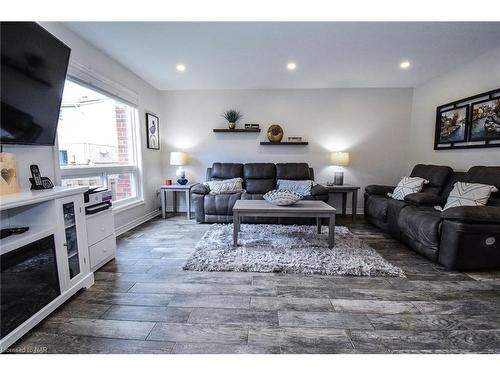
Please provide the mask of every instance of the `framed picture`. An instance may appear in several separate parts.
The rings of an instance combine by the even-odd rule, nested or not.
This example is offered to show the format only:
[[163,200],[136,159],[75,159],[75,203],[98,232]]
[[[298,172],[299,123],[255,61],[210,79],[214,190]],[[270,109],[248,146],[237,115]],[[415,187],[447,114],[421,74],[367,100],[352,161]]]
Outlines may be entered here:
[[466,141],[466,139],[468,132],[469,105],[462,106],[442,111],[441,110],[438,124],[439,144],[462,142]]
[[472,117],[469,141],[483,141],[496,140],[500,139],[500,97],[489,99],[474,103],[471,104]]
[[150,113],[146,113],[146,117],[147,139],[147,148],[151,149],[160,150],[159,125],[159,120],[158,116]]
[[436,117],[434,143],[434,150],[447,150],[500,147],[500,88],[478,94],[449,103],[441,105],[436,108]]

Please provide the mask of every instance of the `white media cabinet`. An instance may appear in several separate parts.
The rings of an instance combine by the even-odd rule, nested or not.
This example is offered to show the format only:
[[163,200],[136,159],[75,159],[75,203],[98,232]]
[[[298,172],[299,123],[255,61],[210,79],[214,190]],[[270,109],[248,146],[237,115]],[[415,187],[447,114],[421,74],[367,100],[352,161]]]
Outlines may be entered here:
[[90,264],[83,194],[89,187],[54,187],[53,189],[36,191],[24,190],[20,192],[0,197],[1,227],[28,226],[29,230],[24,233],[12,235],[1,240],[0,245],[0,255],[4,255],[42,239],[53,236],[60,294],[37,312],[10,332],[0,340],[0,352],[4,351],[78,291],[83,288],[88,288],[94,284],[94,276],[90,268]]

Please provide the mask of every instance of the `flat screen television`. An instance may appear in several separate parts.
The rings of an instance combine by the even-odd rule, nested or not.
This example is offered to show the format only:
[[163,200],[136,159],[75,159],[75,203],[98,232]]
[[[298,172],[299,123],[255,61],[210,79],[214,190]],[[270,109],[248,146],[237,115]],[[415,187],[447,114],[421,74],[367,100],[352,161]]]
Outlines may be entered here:
[[70,53],[70,48],[64,44],[35,22],[0,22],[0,29],[1,70],[0,81],[1,107],[0,144],[48,145],[54,145],[61,102]]

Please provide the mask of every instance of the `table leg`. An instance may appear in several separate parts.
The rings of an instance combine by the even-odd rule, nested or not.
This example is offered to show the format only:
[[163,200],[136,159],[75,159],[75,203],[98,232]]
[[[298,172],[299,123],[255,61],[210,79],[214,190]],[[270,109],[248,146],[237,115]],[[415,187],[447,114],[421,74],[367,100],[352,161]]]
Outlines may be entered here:
[[233,246],[237,247],[238,245],[238,240],[239,222],[239,217],[237,213],[233,212]]
[[345,217],[346,215],[346,210],[347,196],[347,192],[342,192],[342,216]]
[[187,219],[190,220],[191,214],[191,204],[190,189],[189,189],[187,190],[186,191],[186,205],[187,215]]
[[328,240],[330,249],[334,247],[335,245],[335,214],[329,216],[329,238]]
[[357,190],[353,190],[352,197],[352,221],[353,223],[356,222],[357,204]]
[[321,234],[321,218],[319,217],[316,218],[317,226],[317,234]]
[[165,194],[166,196],[166,192],[164,189],[160,189],[161,208],[162,210],[162,218],[165,219],[166,217],[166,199]]
[[173,191],[172,194],[173,192],[173,213],[175,214],[177,211],[177,191]]

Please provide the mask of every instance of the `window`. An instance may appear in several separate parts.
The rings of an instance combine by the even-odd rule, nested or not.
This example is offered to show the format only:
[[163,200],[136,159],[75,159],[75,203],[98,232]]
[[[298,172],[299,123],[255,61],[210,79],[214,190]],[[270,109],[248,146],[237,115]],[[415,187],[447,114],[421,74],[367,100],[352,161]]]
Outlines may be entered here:
[[137,120],[137,108],[72,81],[68,79],[65,84],[58,127],[59,160],[63,186],[104,186],[112,190],[114,206],[124,205],[140,199],[140,173],[136,150],[137,146],[136,128]]

